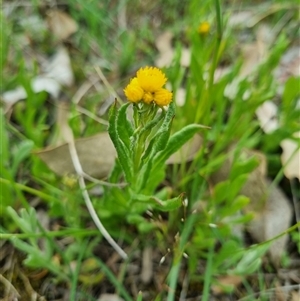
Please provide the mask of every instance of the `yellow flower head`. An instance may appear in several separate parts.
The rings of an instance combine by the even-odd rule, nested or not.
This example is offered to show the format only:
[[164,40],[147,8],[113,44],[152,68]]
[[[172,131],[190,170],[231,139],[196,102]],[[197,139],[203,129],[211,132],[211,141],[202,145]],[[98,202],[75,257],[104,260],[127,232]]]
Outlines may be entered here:
[[130,102],[136,103],[142,101],[147,104],[151,104],[153,102],[159,106],[165,106],[169,104],[172,100],[172,93],[166,89],[162,88],[167,80],[165,74],[159,69],[155,67],[146,67],[138,70],[137,72],[137,76],[133,78],[124,90],[125,95]]
[[171,92],[166,89],[160,88],[162,89],[157,90],[154,94],[154,99],[155,103],[159,106],[165,106],[169,104],[172,100],[172,92]]
[[145,92],[143,96],[143,100],[146,104],[150,104],[154,99],[154,97],[153,93],[149,92]]
[[205,35],[206,34],[210,31],[210,24],[206,21],[204,22],[203,22],[199,25],[198,29],[198,33],[201,34]]
[[137,78],[133,78],[124,90],[124,92],[128,100],[135,103],[141,101],[143,97],[144,93],[144,91],[139,84]]
[[159,69],[155,67],[144,67],[146,68],[142,68],[137,71],[137,80],[141,88],[146,92],[154,92],[161,88],[166,83],[167,79],[164,73]]

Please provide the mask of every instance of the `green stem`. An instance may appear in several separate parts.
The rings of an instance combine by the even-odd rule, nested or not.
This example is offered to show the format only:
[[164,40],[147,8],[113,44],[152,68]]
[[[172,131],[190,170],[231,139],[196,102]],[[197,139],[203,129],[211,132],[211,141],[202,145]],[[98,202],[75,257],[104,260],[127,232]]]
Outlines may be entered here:
[[204,281],[204,286],[202,298],[201,300],[204,301],[208,301],[209,299],[210,292],[210,288],[212,276],[212,269],[214,253],[214,244],[212,244],[209,249],[208,254],[207,264],[206,267]]
[[194,225],[195,225],[197,218],[197,214],[193,214],[188,217],[186,221],[180,237],[180,241],[178,247],[177,245],[178,250],[175,250],[175,254],[172,267],[168,276],[170,289],[168,294],[167,301],[174,301],[175,299],[175,295],[178,279],[181,263],[182,256],[185,250],[186,245],[188,242],[190,236],[194,229]]
[[135,181],[136,177],[137,176],[140,169],[140,164],[142,155],[144,151],[145,145],[145,138],[143,134],[141,135],[138,134],[138,137],[136,143],[136,148],[134,152],[133,153],[134,159],[133,157],[134,166],[134,170],[133,181]]
[[170,271],[169,276],[169,290],[167,298],[167,301],[174,301],[175,299],[175,295],[177,284],[178,277],[180,269],[181,263],[181,261],[178,261],[175,265],[174,263]]
[[220,2],[219,0],[215,0],[216,13],[217,19],[217,34],[218,32],[217,40],[218,38],[219,42],[221,42],[223,33],[223,27],[222,20],[221,7]]
[[[100,231],[91,229],[92,230],[80,229],[68,229],[70,230],[51,231],[47,232],[48,237],[52,237],[73,236],[94,236],[99,233],[99,232]],[[0,238],[3,239],[10,239],[14,237],[21,239],[35,238],[44,237],[44,233],[0,233]],[[1,227],[0,231],[2,232],[3,230]]]
[[75,270],[72,274],[71,290],[70,295],[70,300],[76,300],[76,293],[78,286],[78,280],[80,272],[80,270],[83,258],[88,244],[88,240],[86,240],[82,242],[80,250],[79,256],[76,261],[76,266]]
[[215,69],[216,69],[219,58],[219,52],[223,34],[222,29],[221,7],[219,0],[215,0],[215,4],[217,21],[217,29],[216,46],[213,58],[213,62],[210,69],[209,79],[208,86],[208,91],[210,91],[212,86],[213,86],[214,81],[214,77]]
[[[27,192],[33,195],[37,196],[46,201],[53,202],[53,201],[55,202],[60,201],[54,197],[44,193],[40,191],[33,188],[27,186],[23,184],[18,183],[9,181],[9,180],[2,178],[0,178],[0,184],[4,184],[10,186],[15,187],[23,191]],[[24,206],[27,210],[29,207],[29,205],[28,204],[24,204]]]
[[[216,68],[219,60],[220,52],[220,46],[222,41],[223,31],[221,12],[221,6],[219,0],[215,0],[215,4],[217,24],[217,33],[215,51],[214,51],[212,63],[210,67],[209,74],[208,85],[203,94],[203,96],[200,102],[203,105],[199,105],[197,111],[195,121],[196,123],[200,122],[205,123],[206,121],[209,117],[209,113],[211,106],[212,102],[208,100],[210,95],[211,95],[212,89],[214,82],[214,77]],[[201,121],[201,120],[204,115],[205,119],[206,120]]]
[[107,277],[107,278],[112,284],[115,288],[125,300],[126,301],[133,301],[133,300],[123,285],[115,276],[107,265],[103,262],[102,262],[100,258],[96,258],[95,257],[96,261],[103,272]]

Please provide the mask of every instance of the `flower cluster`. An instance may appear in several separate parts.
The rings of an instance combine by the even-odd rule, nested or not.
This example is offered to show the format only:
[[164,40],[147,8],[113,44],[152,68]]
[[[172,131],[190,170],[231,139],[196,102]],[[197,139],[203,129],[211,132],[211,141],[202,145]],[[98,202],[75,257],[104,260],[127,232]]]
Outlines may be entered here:
[[162,87],[166,84],[167,79],[164,73],[159,69],[155,67],[147,67],[137,70],[136,77],[132,78],[130,82],[124,90],[125,95],[130,102],[137,103],[141,101],[147,104],[154,102],[159,106],[165,106],[169,104],[172,100],[172,94],[173,93]]

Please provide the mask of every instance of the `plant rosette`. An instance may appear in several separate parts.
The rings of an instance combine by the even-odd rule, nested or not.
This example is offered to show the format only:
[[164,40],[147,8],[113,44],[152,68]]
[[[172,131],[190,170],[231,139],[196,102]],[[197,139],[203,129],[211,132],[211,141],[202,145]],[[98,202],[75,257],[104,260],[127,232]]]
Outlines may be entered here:
[[[201,129],[206,127],[196,124],[191,124],[184,127],[179,131],[171,135],[172,122],[175,116],[175,105],[172,99],[172,93],[163,87],[167,81],[165,74],[159,69],[155,67],[146,67],[138,70],[135,77],[131,79],[124,92],[129,101],[117,109],[117,102],[111,107],[109,117],[109,126],[108,131],[117,153],[116,165],[114,169],[122,172],[126,182],[129,195],[128,207],[131,208],[133,203],[140,202],[146,204],[164,211],[174,210],[182,205],[182,194],[175,198],[167,200],[162,200],[154,195],[157,187],[162,181],[165,175],[165,164],[166,160],[190,139]],[[128,108],[132,105],[132,111],[131,118],[128,117]]]

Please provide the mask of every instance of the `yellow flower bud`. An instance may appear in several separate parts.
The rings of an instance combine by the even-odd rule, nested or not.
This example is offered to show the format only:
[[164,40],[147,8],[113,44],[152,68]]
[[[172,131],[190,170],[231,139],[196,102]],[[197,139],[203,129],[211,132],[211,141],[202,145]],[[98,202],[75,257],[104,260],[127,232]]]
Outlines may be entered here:
[[154,97],[153,93],[149,92],[145,92],[143,96],[143,100],[146,104],[150,104],[154,99]]
[[134,78],[133,78],[124,90],[125,95],[130,102],[134,102],[135,103],[141,101],[143,97],[144,93],[144,91],[140,86],[136,77]]
[[167,79],[164,73],[159,69],[155,67],[144,67],[146,68],[142,68],[137,71],[137,79],[140,86],[145,92],[154,92],[161,88],[166,83]]
[[166,89],[160,88],[162,89],[157,90],[154,94],[154,99],[155,103],[159,106],[165,106],[169,104],[172,100],[172,92],[171,92]]
[[206,21],[204,22],[203,22],[199,25],[198,29],[198,33],[203,35],[207,34],[210,30],[210,24]]

